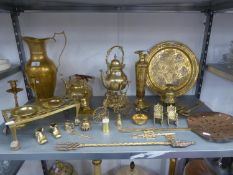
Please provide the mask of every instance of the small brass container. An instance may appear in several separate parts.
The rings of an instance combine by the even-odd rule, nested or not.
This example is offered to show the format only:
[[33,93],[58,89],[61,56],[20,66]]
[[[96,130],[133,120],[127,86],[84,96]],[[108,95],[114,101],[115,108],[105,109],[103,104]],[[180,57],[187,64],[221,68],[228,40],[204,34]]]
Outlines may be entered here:
[[44,128],[36,128],[35,132],[35,136],[38,143],[38,144],[42,144],[40,145],[47,143],[48,141],[46,135],[44,133]]
[[133,122],[138,125],[142,125],[146,124],[148,120],[148,116],[144,114],[138,113],[136,115],[135,113],[132,117]]
[[83,131],[87,131],[91,129],[91,124],[89,120],[87,119],[83,119],[82,123],[81,121],[80,129]]
[[50,131],[50,132],[54,138],[57,138],[55,139],[61,138],[61,132],[59,128],[56,123],[51,123],[49,127]]
[[67,133],[72,133],[74,130],[75,126],[74,122],[72,122],[68,120],[66,122],[65,120],[64,127],[65,131],[69,132]]

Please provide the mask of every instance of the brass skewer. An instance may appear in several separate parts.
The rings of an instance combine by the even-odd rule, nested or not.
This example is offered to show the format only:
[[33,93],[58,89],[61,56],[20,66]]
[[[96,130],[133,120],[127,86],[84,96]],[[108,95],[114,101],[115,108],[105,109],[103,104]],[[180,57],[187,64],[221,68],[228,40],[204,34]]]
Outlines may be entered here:
[[150,131],[160,132],[163,131],[191,131],[191,128],[128,128],[118,127],[118,131],[121,132],[126,133],[135,132]]
[[55,149],[58,151],[66,151],[77,150],[78,148],[91,147],[110,147],[127,146],[147,146],[158,145],[162,145],[166,146],[169,145],[173,147],[182,148],[195,144],[195,142],[191,141],[158,141],[154,142],[132,142],[120,143],[116,143],[98,144],[91,144],[93,143],[86,144],[74,142],[72,143],[60,143],[56,144]]

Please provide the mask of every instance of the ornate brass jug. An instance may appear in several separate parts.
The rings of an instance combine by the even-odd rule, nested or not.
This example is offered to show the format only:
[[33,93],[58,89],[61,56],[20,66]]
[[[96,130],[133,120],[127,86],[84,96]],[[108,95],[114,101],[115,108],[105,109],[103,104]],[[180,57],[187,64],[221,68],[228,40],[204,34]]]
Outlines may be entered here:
[[22,39],[28,44],[30,52],[30,58],[26,65],[25,66],[25,70],[29,83],[35,94],[38,99],[44,99],[48,98],[53,97],[55,89],[56,83],[56,76],[57,72],[55,64],[48,58],[46,51],[46,47],[45,42],[53,38],[42,38],[42,39],[31,37],[26,36]]
[[[106,89],[112,91],[117,91],[121,90],[125,88],[128,82],[127,79],[127,77],[123,71],[123,69],[125,65],[123,64],[124,60],[124,52],[122,47],[120,46],[114,46],[107,51],[106,59],[107,69],[105,77],[101,69],[101,79]],[[116,58],[116,54],[110,64],[108,60],[108,59],[111,52],[114,48],[118,48],[122,53],[122,58],[121,62]]]

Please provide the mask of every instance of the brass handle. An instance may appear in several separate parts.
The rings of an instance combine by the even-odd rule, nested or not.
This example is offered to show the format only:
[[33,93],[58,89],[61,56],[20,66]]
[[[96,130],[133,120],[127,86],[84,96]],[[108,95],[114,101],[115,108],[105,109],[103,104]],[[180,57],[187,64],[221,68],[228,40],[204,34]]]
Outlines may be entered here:
[[122,57],[120,58],[122,58],[121,63],[122,65],[124,61],[124,51],[122,46],[117,45],[112,47],[107,51],[106,60],[106,64],[109,65],[108,58],[109,60],[109,56],[112,51],[114,48],[118,48],[121,52],[122,53]]

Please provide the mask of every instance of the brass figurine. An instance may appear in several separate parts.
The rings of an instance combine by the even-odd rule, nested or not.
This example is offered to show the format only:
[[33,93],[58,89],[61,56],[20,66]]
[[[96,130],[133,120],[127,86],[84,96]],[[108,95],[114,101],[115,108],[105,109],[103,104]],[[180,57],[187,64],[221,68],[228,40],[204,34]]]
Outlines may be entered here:
[[42,128],[37,128],[35,131],[35,136],[38,144],[40,144],[40,145],[44,144],[48,142],[46,135],[44,133],[44,129]]
[[17,80],[11,80],[7,82],[10,83],[10,89],[7,90],[8,93],[12,93],[14,96],[15,103],[15,107],[19,107],[17,93],[21,91],[23,91],[23,89],[22,88],[18,88],[17,85]]
[[148,64],[146,61],[145,56],[146,58],[146,54],[143,53],[145,52],[140,50],[138,51],[134,52],[139,55],[139,59],[136,63],[135,65],[136,83],[136,96],[137,98],[135,103],[136,107],[136,110],[140,111],[144,109],[149,107],[149,106],[144,100],[145,93],[146,79],[147,74]]
[[55,123],[51,123],[49,127],[50,131],[50,132],[54,138],[59,139],[57,138],[61,138],[61,132],[57,124]]
[[153,116],[154,122],[154,126],[157,119],[158,120],[159,120],[162,126],[163,122],[164,113],[163,110],[163,106],[162,105],[158,103],[159,104],[154,105],[154,118]]

